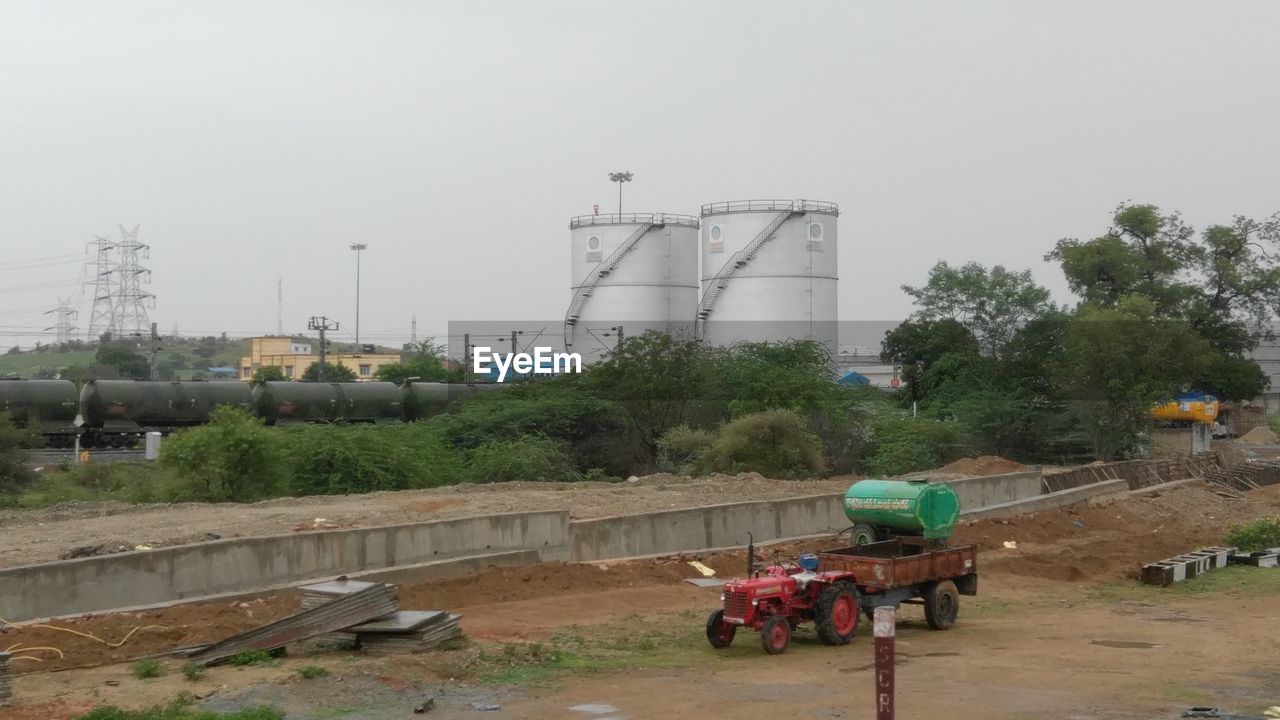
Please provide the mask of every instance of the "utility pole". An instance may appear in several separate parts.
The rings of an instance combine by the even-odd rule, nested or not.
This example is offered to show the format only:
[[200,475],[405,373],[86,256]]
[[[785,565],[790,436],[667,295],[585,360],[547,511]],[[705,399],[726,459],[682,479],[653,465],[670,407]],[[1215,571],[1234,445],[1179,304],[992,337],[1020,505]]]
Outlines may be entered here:
[[617,182],[619,187],[619,203],[618,208],[619,220],[621,220],[622,208],[622,193],[623,183],[630,182],[633,178],[633,173],[629,171],[618,172],[610,173],[609,177],[612,182]]
[[149,363],[150,375],[150,379],[155,382],[158,378],[158,369],[157,364],[159,345],[159,338],[156,322],[150,322],[150,331],[151,347]]
[[282,321],[283,309],[282,278],[278,278],[277,285],[277,335],[283,335],[283,319]]
[[350,245],[350,249],[356,252],[357,260],[356,287],[356,303],[355,326],[355,344],[359,347],[360,296],[360,260],[362,251],[368,248],[367,243],[354,243]]
[[465,332],[464,337],[463,370],[464,370],[463,376],[464,383],[470,384],[470,334]]
[[325,379],[326,355],[326,331],[334,330],[335,331],[339,329],[339,322],[330,322],[326,316],[313,316],[310,320],[307,329],[319,332],[319,354],[318,381],[323,382]]

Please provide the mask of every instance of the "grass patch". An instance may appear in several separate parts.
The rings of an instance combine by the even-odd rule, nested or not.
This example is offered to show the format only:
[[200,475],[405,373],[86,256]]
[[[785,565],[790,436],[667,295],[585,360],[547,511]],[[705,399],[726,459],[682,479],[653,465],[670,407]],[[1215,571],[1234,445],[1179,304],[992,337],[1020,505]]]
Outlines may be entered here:
[[278,658],[284,653],[279,651],[253,650],[239,653],[233,656],[228,660],[229,664],[239,667],[252,666],[273,666],[278,664]]
[[1254,552],[1280,546],[1280,516],[1257,520],[1232,526],[1224,536],[1223,541],[1225,545],[1238,548],[1246,552]]
[[65,502],[114,500],[129,503],[171,502],[183,499],[190,494],[185,483],[179,480],[172,471],[154,463],[113,463],[105,464],[70,465],[64,468],[46,468],[31,486],[18,495],[11,504],[16,508],[37,509]]
[[76,716],[73,720],[284,720],[285,715],[284,711],[269,707],[248,708],[228,713],[220,713],[210,710],[195,708],[187,701],[180,699],[165,706],[156,706],[139,710],[123,710],[113,706],[100,706],[83,715]]
[[130,665],[130,672],[136,677],[140,679],[148,679],[160,677],[164,674],[164,669],[159,660],[152,658],[146,658],[137,661]]
[[206,667],[200,663],[194,662],[187,662],[181,668],[182,674],[190,681],[197,681],[203,678],[206,671]]
[[296,674],[303,679],[309,680],[328,676],[329,672],[326,668],[318,666],[306,665],[308,666],[302,666],[296,669]]
[[1096,586],[1088,592],[1087,599],[1103,602],[1115,602],[1127,600],[1139,600],[1153,603],[1174,598],[1191,597],[1212,593],[1224,593],[1229,595],[1247,597],[1280,594],[1280,570],[1236,565],[1214,570],[1189,580],[1162,588],[1131,582],[1117,582]]

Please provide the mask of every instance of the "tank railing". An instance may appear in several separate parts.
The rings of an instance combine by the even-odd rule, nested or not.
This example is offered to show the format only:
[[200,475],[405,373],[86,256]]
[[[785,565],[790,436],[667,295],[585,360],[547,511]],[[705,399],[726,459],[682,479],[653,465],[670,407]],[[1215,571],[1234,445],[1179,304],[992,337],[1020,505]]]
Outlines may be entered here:
[[648,231],[662,224],[655,222],[645,222],[606,258],[596,265],[584,279],[583,283],[575,292],[565,316],[563,335],[567,350],[572,346],[572,329],[580,317],[582,309],[601,280],[617,266],[623,257],[631,251]]
[[737,273],[739,269],[749,263],[764,244],[774,237],[783,224],[789,218],[804,211],[790,206],[782,209],[774,219],[745,247],[732,255],[722,266],[713,279],[701,299],[695,320],[694,334],[697,341],[701,341],[705,335],[705,326],[719,295],[727,284]]
[[839,209],[836,203],[798,199],[796,200],[743,200],[706,204],[701,207],[701,215],[721,214],[743,212],[788,211],[805,212],[817,212],[838,214]]
[[621,214],[614,213],[598,215],[584,215],[571,218],[570,223],[570,228],[604,225],[633,224],[666,224],[691,226],[697,228],[700,224],[700,218],[689,215],[666,213],[643,213]]

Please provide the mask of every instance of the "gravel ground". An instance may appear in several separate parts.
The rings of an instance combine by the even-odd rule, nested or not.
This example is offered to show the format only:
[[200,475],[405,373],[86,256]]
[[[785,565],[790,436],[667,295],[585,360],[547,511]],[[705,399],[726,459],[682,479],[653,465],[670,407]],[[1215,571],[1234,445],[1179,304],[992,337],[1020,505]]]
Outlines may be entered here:
[[549,483],[523,482],[454,486],[436,489],[355,495],[276,499],[252,504],[213,504],[199,503],[131,505],[117,502],[72,502],[38,510],[0,510],[0,568],[60,559],[77,548],[96,547],[81,554],[97,554],[132,549],[139,544],[155,547],[201,541],[205,539],[265,535],[320,528],[376,526],[470,516],[567,508],[573,518],[592,518],[725,503],[843,492],[855,478],[846,477],[809,481],[770,480],[753,473],[687,478],[658,474],[623,483]]

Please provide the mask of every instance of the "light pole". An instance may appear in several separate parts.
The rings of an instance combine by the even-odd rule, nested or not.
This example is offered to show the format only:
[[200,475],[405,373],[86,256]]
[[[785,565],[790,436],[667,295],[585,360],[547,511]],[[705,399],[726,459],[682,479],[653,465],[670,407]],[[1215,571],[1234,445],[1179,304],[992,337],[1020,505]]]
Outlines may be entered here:
[[360,314],[359,310],[360,302],[360,262],[361,252],[367,248],[367,243],[354,243],[350,245],[350,249],[356,252],[357,258],[356,289],[355,337],[355,344],[359,353],[359,320]]
[[629,171],[618,172],[610,173],[609,177],[611,181],[619,183],[619,207],[618,213],[620,217],[622,213],[622,193],[623,183],[630,182],[633,178],[633,173]]

